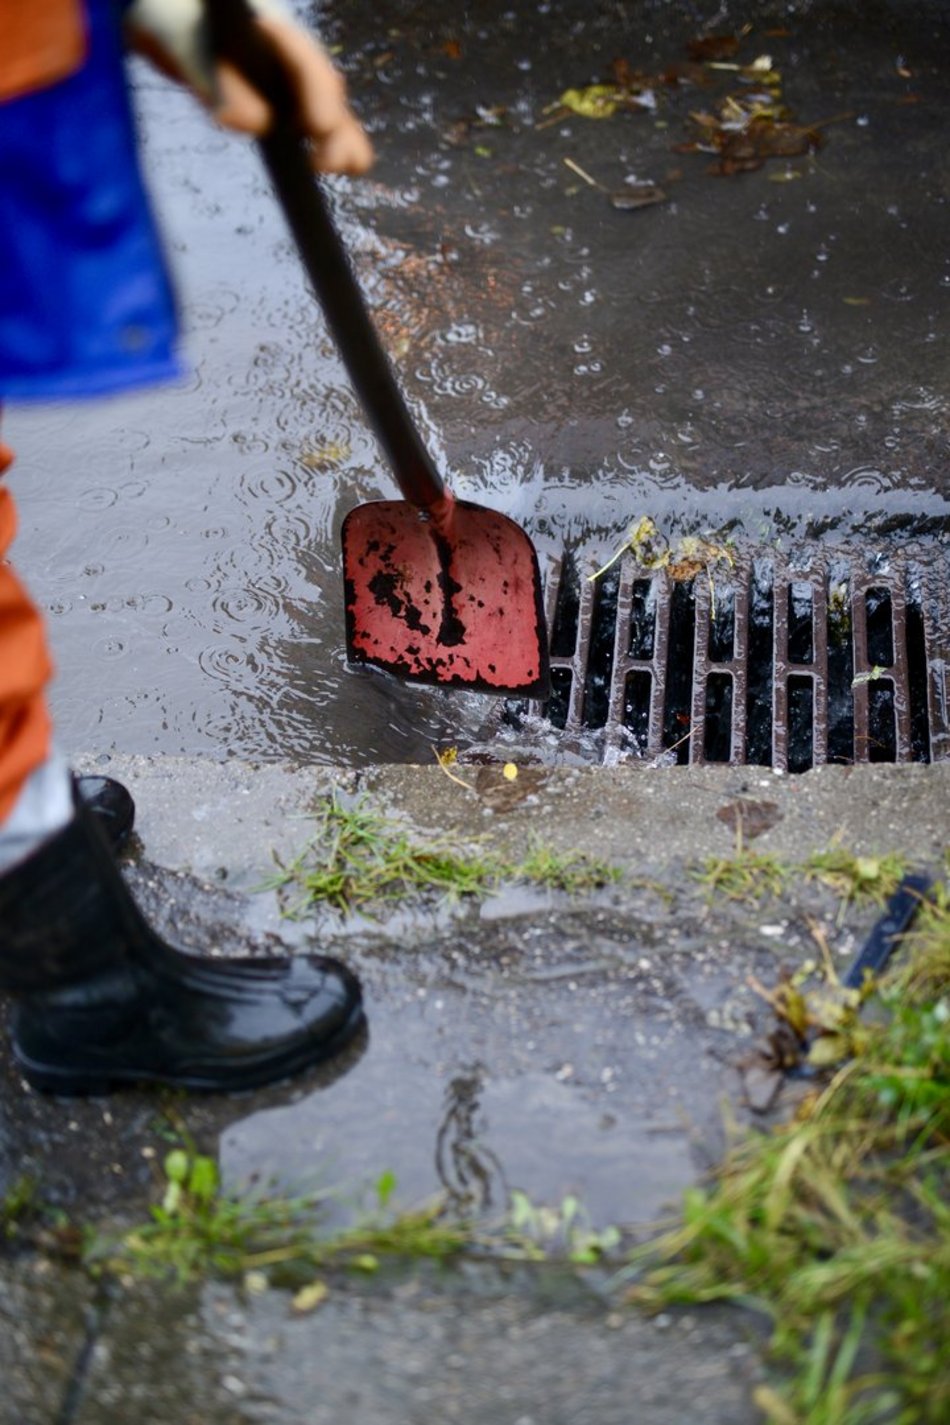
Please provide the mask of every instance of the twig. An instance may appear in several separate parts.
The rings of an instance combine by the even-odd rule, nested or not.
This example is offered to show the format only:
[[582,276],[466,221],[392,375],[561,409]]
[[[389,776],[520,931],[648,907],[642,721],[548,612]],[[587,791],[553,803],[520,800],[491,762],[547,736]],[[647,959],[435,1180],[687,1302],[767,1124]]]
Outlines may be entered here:
[[606,191],[603,186],[570,157],[564,157],[562,161],[566,166],[586,183],[590,186],[602,191]]

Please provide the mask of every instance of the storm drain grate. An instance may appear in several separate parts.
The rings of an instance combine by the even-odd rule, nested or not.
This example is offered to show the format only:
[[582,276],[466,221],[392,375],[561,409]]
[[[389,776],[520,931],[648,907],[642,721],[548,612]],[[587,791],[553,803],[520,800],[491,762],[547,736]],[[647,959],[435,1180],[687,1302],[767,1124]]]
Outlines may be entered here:
[[667,572],[643,570],[629,555],[607,575],[592,583],[569,556],[548,574],[546,604],[552,659],[552,696],[532,710],[568,733],[602,732],[602,755],[622,753],[683,763],[759,764],[794,772],[827,762],[922,762],[950,759],[950,629],[945,581],[935,566],[905,558],[882,567],[826,558],[804,569],[774,555],[742,558],[725,575],[700,573],[689,582],[675,582]]

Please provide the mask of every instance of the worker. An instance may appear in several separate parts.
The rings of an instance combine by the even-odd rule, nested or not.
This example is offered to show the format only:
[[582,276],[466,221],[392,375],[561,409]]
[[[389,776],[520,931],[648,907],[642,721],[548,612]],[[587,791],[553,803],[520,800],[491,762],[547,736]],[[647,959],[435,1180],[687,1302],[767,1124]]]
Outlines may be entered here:
[[[115,860],[116,845],[129,830],[135,806],[125,788],[107,779],[74,779],[56,749],[44,692],[52,670],[42,618],[7,560],[17,521],[10,487],[12,451],[0,444],[0,991],[13,997],[12,1048],[19,1070],[32,1086],[59,1094],[99,1093],[130,1083],[152,1082],[191,1089],[237,1090],[275,1081],[339,1051],[363,1024],[359,982],[342,964],[323,956],[215,959],[172,948],[151,928],[131,897]],[[272,120],[266,102],[232,66],[212,60],[208,18],[202,0],[41,0],[0,0],[0,401],[92,397],[171,378],[179,371],[174,299],[139,172],[124,65],[127,45],[191,88],[219,122],[238,131],[261,134]],[[277,54],[296,97],[299,123],[318,171],[358,175],[372,163],[370,142],[347,103],[344,82],[320,45],[273,0],[250,0],[258,38]]]

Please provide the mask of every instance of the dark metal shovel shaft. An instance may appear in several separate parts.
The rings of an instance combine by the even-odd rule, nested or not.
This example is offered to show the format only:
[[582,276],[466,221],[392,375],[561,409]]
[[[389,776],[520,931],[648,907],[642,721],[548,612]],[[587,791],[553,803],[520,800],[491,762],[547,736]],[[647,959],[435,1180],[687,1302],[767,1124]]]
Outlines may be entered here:
[[325,314],[352,383],[390,463],[404,498],[425,509],[441,498],[445,487],[414,425],[365,306],[360,289],[320,188],[310,169],[306,154],[295,134],[281,127],[260,141],[260,150],[307,272]]
[[390,463],[404,498],[426,510],[442,498],[445,486],[414,425],[367,310],[354,273],[295,126],[295,97],[281,62],[257,28],[246,0],[206,0],[213,54],[230,60],[269,102],[277,119],[270,133],[259,142],[260,150],[304,265],[325,314],[352,383]]

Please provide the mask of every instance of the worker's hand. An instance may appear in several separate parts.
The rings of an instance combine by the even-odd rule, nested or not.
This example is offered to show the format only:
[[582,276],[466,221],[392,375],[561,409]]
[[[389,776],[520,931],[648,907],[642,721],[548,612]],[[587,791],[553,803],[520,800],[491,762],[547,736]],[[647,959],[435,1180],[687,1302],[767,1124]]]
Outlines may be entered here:
[[[130,42],[167,74],[189,85],[223,125],[239,132],[261,134],[267,131],[272,117],[268,103],[233,66],[226,62],[210,62],[206,20],[202,0],[135,0],[126,13]],[[370,141],[347,103],[345,81],[320,44],[290,18],[276,0],[250,0],[256,22],[273,51],[280,57],[297,101],[297,117],[303,136],[310,140],[313,166],[317,171],[352,174],[364,173],[374,160]]]

